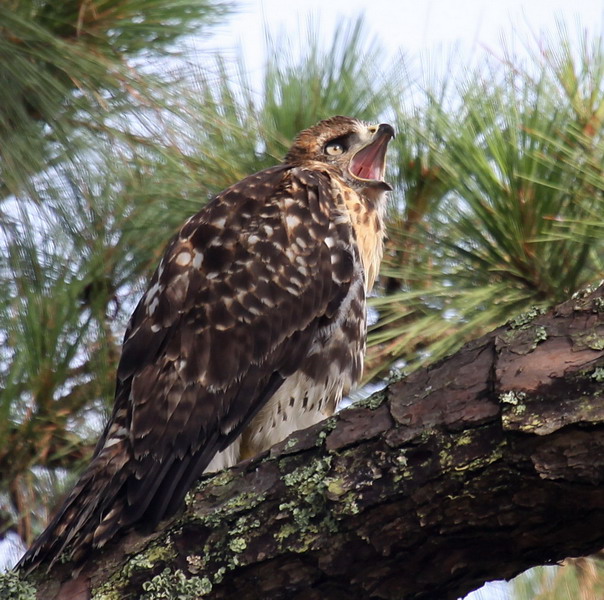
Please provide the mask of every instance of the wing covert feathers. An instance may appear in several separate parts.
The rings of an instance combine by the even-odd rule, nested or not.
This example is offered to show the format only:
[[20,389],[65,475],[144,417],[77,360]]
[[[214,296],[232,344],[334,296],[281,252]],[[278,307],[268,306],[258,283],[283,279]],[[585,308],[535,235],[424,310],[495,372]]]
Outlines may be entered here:
[[[283,165],[254,174],[219,194],[209,205],[188,220],[171,242],[128,326],[118,371],[114,411],[90,464],[47,529],[22,559],[20,566],[29,570],[41,562],[54,563],[63,551],[78,560],[125,528],[143,523],[152,527],[177,509],[190,486],[202,474],[216,453],[224,450],[300,367],[319,373],[325,362],[319,352],[335,328],[347,327],[342,311],[343,302],[357,313],[364,311],[364,292],[358,284],[360,263],[352,228],[341,194],[335,193],[333,182],[327,172]],[[358,301],[356,310],[348,298],[353,287]],[[352,379],[359,377],[361,365],[356,365]],[[360,336],[358,325],[351,335]]]

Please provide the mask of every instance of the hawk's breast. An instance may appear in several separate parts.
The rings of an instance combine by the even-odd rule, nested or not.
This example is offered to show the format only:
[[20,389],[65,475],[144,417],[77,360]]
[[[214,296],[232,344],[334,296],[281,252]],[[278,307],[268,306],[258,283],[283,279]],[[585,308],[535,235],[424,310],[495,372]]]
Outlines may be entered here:
[[346,296],[339,298],[333,314],[327,315],[321,320],[309,349],[298,370],[288,378],[245,429],[242,436],[240,458],[246,458],[264,451],[296,431],[310,426],[332,415],[340,401],[358,382],[362,376],[366,334],[366,292],[373,284],[382,252],[383,238],[380,213],[366,210],[361,198],[352,190],[332,178],[330,182],[331,214],[330,234],[323,242],[332,248],[332,277],[339,282],[349,280]]

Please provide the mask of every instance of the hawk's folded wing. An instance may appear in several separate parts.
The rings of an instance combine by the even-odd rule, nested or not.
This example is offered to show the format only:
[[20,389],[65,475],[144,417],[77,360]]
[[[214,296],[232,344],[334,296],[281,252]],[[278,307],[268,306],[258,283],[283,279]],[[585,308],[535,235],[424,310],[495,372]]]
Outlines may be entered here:
[[249,177],[221,193],[204,210],[190,218],[170,244],[145,294],[136,308],[125,337],[118,372],[114,411],[95,452],[94,459],[45,533],[37,540],[21,563],[26,565],[56,556],[65,548],[77,557],[91,547],[100,546],[119,530],[141,521],[153,525],[175,511],[192,483],[201,475],[215,454],[227,447],[288,376],[300,367],[318,330],[326,327],[348,292],[353,276],[355,260],[350,221],[335,198],[328,174],[280,165]]

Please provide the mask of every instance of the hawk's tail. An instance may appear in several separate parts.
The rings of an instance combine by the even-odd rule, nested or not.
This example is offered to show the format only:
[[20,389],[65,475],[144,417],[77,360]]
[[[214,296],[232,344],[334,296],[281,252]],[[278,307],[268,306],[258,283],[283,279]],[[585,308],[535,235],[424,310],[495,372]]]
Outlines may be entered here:
[[101,547],[109,539],[123,526],[120,520],[125,499],[124,488],[129,475],[129,446],[126,440],[121,440],[111,445],[105,446],[93,459],[45,530],[35,541],[16,566],[28,573],[41,564],[46,563],[49,569],[63,554],[71,561],[77,562],[86,556],[91,548]]

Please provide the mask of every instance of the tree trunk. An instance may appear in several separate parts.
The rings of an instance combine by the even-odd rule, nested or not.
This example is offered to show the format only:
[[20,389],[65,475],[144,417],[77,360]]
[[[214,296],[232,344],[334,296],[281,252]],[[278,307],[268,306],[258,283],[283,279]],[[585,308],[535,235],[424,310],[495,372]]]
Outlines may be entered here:
[[75,585],[58,586],[70,573],[70,565],[57,565],[49,575],[38,571],[30,579],[38,585],[38,598],[116,598],[300,599],[454,599],[490,580],[510,577],[532,566],[593,552],[604,547],[604,289],[578,296],[544,315],[535,310],[465,346],[454,355],[388,386],[385,390],[310,429],[298,432],[266,454],[202,481],[188,497],[185,512],[150,537],[131,533],[86,564]]

